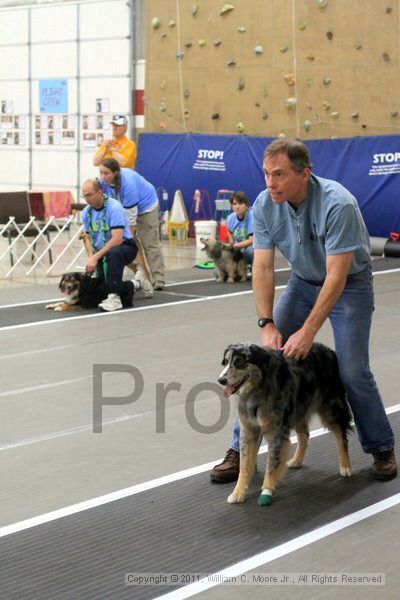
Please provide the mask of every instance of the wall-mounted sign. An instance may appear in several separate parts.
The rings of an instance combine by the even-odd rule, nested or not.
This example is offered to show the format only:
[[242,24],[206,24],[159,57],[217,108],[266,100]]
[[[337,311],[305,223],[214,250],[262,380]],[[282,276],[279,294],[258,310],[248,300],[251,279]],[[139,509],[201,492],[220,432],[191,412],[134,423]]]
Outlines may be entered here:
[[68,87],[67,80],[53,79],[46,79],[44,80],[39,80],[39,109],[40,113],[68,113]]

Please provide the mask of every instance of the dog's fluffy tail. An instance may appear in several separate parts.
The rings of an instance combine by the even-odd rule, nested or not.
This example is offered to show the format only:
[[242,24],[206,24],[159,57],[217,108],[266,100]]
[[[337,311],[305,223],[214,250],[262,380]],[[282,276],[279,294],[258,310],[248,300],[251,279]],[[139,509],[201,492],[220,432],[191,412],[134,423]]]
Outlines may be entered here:
[[329,390],[329,398],[322,402],[319,408],[320,413],[323,418],[330,420],[332,414],[336,423],[340,428],[346,440],[347,434],[353,430],[352,424],[353,416],[347,398],[347,394],[340,376],[339,366],[336,354],[334,351],[321,344],[315,343],[309,355],[315,360],[314,367],[315,371],[325,380],[323,388]]

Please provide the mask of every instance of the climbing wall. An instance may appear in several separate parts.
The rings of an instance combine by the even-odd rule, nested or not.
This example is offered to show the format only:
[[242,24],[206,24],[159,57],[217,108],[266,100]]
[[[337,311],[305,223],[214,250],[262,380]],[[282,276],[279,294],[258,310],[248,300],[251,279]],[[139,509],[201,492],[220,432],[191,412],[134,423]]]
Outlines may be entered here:
[[399,0],[235,0],[228,4],[218,0],[201,0],[197,4],[191,0],[147,0],[147,49],[145,99],[146,131],[190,132],[273,136],[281,134],[298,136],[307,139],[400,133],[400,80],[398,76],[400,63]]

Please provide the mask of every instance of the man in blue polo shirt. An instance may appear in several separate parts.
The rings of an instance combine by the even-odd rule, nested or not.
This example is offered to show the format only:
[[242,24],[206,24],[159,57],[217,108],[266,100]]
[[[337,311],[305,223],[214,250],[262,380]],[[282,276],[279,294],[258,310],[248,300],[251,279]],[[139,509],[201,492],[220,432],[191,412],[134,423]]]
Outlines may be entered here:
[[[306,146],[297,139],[277,139],[269,145],[264,154],[264,170],[267,189],[259,195],[253,206],[254,239],[253,287],[263,347],[282,349],[285,355],[297,359],[306,357],[318,332],[328,317],[333,331],[340,372],[354,416],[360,442],[364,451],[373,455],[373,474],[377,480],[388,480],[397,476],[397,469],[394,451],[394,435],[385,412],[381,397],[369,365],[369,337],[374,303],[369,240],[367,231],[355,198],[339,183],[312,175],[310,159]],[[211,471],[211,480],[221,482],[235,481],[239,471],[239,426],[236,420],[232,444],[223,462]],[[286,289],[274,309],[274,264],[275,248],[279,249],[291,265],[292,273]]]
[[137,253],[137,248],[127,223],[124,209],[118,201],[105,195],[99,182],[95,179],[89,179],[83,183],[82,195],[88,204],[81,213],[86,235],[84,242],[89,256],[86,267],[86,273],[93,274],[99,267],[103,268],[108,293],[108,297],[98,306],[101,310],[111,312],[122,308],[121,296],[123,285],[122,277],[124,267],[133,261]]

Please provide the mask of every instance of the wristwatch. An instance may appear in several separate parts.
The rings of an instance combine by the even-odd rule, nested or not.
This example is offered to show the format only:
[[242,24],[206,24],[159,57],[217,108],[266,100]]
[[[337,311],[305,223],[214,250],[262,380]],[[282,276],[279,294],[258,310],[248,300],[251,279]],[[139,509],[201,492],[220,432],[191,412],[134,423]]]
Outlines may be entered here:
[[270,323],[272,323],[273,325],[274,322],[272,318],[262,317],[260,318],[259,318],[257,323],[260,328],[262,328],[266,325]]

